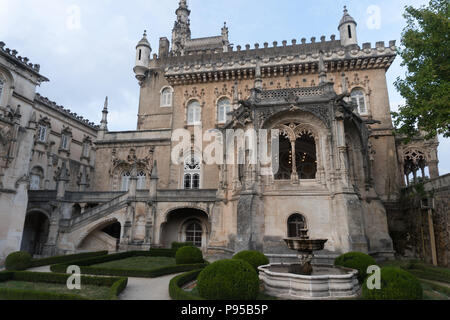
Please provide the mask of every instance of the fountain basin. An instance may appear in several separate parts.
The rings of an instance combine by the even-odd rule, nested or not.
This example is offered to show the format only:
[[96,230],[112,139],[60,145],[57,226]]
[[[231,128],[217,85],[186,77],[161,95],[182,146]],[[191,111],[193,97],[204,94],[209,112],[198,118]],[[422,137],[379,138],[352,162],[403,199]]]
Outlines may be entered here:
[[289,273],[290,264],[271,264],[259,267],[260,274],[260,278],[263,282],[267,294],[283,299],[298,300],[326,299],[347,298],[351,298],[359,296],[361,290],[357,277],[358,271],[352,269],[319,265],[313,266],[313,275],[300,275]]
[[303,252],[307,252],[320,251],[324,249],[325,243],[329,240],[312,240],[308,239],[292,238],[286,238],[288,239],[284,239],[284,240],[289,248],[290,249],[296,251]]

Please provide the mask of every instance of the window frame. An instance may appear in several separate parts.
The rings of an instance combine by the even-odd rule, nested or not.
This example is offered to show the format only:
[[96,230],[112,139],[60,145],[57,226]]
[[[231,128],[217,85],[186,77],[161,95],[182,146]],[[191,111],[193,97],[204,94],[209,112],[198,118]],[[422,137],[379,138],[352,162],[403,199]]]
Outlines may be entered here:
[[[368,108],[366,95],[364,90],[363,89],[358,87],[359,88],[355,88],[352,90],[350,98],[354,104],[356,99],[357,111],[358,109],[358,114],[363,115],[367,115],[369,112]],[[364,111],[361,110],[361,99],[363,99]]]
[[[202,107],[199,101],[197,100],[192,100],[188,102],[186,110],[187,119],[186,120],[188,126],[194,126],[201,125],[202,123]],[[190,115],[192,109],[192,118]]]
[[[123,192],[127,192],[131,189],[130,188],[131,172],[129,171],[123,171],[121,175],[121,185],[120,190]],[[126,189],[125,186],[125,181],[127,181],[126,185]]]
[[38,131],[38,141],[44,143],[48,142],[47,141],[47,135],[49,127],[47,125],[43,124],[39,124]]
[[[160,107],[163,108],[169,108],[173,107],[173,95],[174,91],[172,87],[166,86],[167,87],[163,87],[160,92]],[[169,97],[168,100],[170,101],[166,101],[167,99],[167,97]]]
[[[184,163],[183,172],[183,190],[200,190],[202,185],[201,181],[202,175],[202,165],[197,156],[192,156],[185,159]],[[196,168],[192,168],[194,163]]]
[[3,96],[4,89],[5,85],[6,82],[0,77],[0,104],[1,104]]
[[[217,123],[220,124],[225,124],[231,120],[231,116],[227,115],[232,111],[232,108],[231,99],[227,97],[221,97],[217,102]],[[222,103],[225,101],[229,102],[226,104]]]

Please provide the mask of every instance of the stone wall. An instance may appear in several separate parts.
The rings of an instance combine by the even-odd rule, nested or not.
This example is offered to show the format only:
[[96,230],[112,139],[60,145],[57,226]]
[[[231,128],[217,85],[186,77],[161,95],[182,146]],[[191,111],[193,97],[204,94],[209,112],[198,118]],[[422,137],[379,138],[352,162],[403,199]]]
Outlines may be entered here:
[[429,208],[431,208],[434,233],[436,248],[437,261],[439,266],[450,267],[450,202],[449,198],[450,192],[450,174],[429,181],[423,184],[419,184],[403,190],[402,200],[398,203],[387,204],[388,217],[390,233],[393,239],[396,252],[399,257],[404,258],[417,258],[432,264],[432,233],[430,229],[429,216]]

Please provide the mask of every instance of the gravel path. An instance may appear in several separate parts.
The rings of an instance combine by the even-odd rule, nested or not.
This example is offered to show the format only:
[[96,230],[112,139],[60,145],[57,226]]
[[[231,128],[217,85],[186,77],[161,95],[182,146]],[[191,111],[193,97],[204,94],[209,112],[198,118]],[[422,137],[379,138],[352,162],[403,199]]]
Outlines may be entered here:
[[[171,300],[168,290],[170,281],[178,274],[155,278],[134,278],[128,277],[128,284],[126,288],[119,297],[120,300]],[[45,266],[41,267],[33,268],[26,270],[33,272],[50,272],[50,266]]]
[[148,278],[128,278],[128,283],[127,287],[119,297],[120,300],[171,300],[168,289],[170,281],[178,275],[175,274],[157,278],[150,279]]

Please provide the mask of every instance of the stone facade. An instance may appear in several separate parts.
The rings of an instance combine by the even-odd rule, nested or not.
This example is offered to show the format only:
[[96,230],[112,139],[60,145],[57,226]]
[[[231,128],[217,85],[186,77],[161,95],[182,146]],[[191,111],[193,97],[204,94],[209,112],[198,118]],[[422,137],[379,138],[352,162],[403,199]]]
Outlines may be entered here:
[[[367,252],[380,259],[393,257],[393,244],[389,234],[386,209],[398,202],[408,169],[410,149],[403,147],[393,133],[386,79],[386,72],[396,57],[395,41],[358,45],[357,24],[346,9],[338,28],[341,39],[335,37],[287,42],[242,47],[230,45],[228,26],[223,26],[220,36],[191,39],[189,12],[186,1],[180,1],[171,44],[166,37],[160,38],[158,54],[153,54],[146,32],[137,45],[134,72],[141,88],[136,132],[112,132],[108,130],[108,104],[106,100],[100,126],[95,126],[34,93],[35,87],[30,91],[29,117],[22,125],[30,127],[29,152],[20,159],[31,162],[17,177],[33,177],[33,187],[41,174],[40,185],[27,193],[27,184],[23,185],[23,214],[17,223],[16,245],[1,250],[4,256],[19,246],[26,213],[41,212],[50,220],[44,231],[36,229],[40,221],[30,218],[28,234],[45,240],[43,255],[105,249],[110,251],[147,250],[152,247],[169,247],[173,241],[191,241],[210,254],[228,255],[244,249],[262,250],[276,262],[291,258],[293,254],[285,246],[283,238],[296,236],[300,228],[307,228],[311,237],[328,239],[325,252],[316,259],[329,262],[338,254],[353,250]],[[223,156],[225,161],[230,153],[243,162],[211,164],[203,161],[203,153],[211,143],[200,139],[204,132],[213,132],[226,138],[231,129],[236,133],[253,130],[257,136],[256,145],[262,148],[266,143],[259,133],[278,129],[280,152],[277,160],[280,166],[278,172],[250,161],[252,149],[244,143]],[[416,139],[427,151],[429,172],[435,174],[437,143]],[[172,153],[179,148],[178,132],[181,128],[188,139],[197,143],[180,150],[180,163],[172,161]],[[48,125],[49,142],[39,141],[40,125]],[[15,236],[2,234],[0,241],[9,241]],[[11,125],[16,120],[11,112]],[[273,140],[266,145],[272,149]]]

